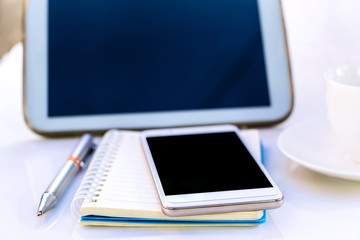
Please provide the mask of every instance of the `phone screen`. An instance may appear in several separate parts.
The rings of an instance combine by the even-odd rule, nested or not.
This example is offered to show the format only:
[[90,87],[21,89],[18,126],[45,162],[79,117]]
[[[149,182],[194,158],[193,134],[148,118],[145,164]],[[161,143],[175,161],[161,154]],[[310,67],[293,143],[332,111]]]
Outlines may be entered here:
[[152,137],[147,137],[147,142],[164,191],[165,195],[173,195],[212,192],[273,187],[272,185],[253,158],[235,132],[222,132],[220,133],[214,133],[183,135]]

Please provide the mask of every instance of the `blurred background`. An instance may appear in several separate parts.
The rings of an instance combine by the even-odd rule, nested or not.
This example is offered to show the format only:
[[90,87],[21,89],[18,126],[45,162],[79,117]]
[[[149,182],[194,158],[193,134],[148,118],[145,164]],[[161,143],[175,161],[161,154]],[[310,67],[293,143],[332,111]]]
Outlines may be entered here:
[[22,18],[23,4],[24,0],[0,0],[0,60],[3,55],[11,49],[11,47],[21,40],[21,24]]

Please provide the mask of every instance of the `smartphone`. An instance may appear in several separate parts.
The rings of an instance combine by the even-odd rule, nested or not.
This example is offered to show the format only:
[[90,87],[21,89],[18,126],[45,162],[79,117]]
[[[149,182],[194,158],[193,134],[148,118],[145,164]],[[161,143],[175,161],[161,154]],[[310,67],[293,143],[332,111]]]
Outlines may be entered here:
[[172,217],[254,210],[271,209],[280,207],[283,202],[283,195],[260,162],[255,160],[256,156],[250,152],[237,127],[232,125],[220,125],[216,126],[196,127],[146,130],[142,132],[141,139],[143,147],[157,190],[162,206],[162,210],[165,215]]

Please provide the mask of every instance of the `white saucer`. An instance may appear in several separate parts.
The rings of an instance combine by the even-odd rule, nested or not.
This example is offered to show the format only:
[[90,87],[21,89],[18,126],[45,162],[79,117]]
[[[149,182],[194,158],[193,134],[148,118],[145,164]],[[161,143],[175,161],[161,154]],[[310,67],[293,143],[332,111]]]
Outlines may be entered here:
[[311,120],[307,120],[289,127],[281,133],[278,139],[278,145],[280,149],[287,157],[303,166],[320,173],[336,177],[353,180],[360,180],[360,160],[358,162],[351,160],[349,156],[345,154],[344,150],[340,145],[333,133],[327,120],[315,119]]

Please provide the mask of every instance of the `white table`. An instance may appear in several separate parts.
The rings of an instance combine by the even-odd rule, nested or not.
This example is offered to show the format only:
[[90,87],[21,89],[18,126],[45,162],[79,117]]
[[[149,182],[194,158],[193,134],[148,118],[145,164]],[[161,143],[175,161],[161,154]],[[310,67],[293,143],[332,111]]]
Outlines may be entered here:
[[41,217],[35,216],[40,196],[71,150],[77,139],[71,138],[46,139],[31,132],[25,125],[22,114],[21,80],[22,76],[22,45],[18,45],[0,61],[0,217],[0,239],[120,239],[124,238],[139,239],[303,239],[360,239],[360,182],[354,182],[333,178],[316,173],[302,167],[283,156],[276,146],[276,141],[279,134],[285,127],[310,117],[324,117],[325,113],[322,73],[325,69],[343,65],[352,65],[360,63],[360,18],[358,14],[360,2],[356,0],[284,0],[286,22],[288,30],[295,94],[295,105],[293,113],[289,119],[282,124],[271,128],[260,129],[261,136],[265,149],[265,165],[285,195],[285,203],[280,209],[268,211],[267,223],[255,228],[190,228],[186,229],[168,228],[85,228],[80,226],[77,219],[72,216],[69,208],[70,202],[81,180],[81,173],[54,210]]

